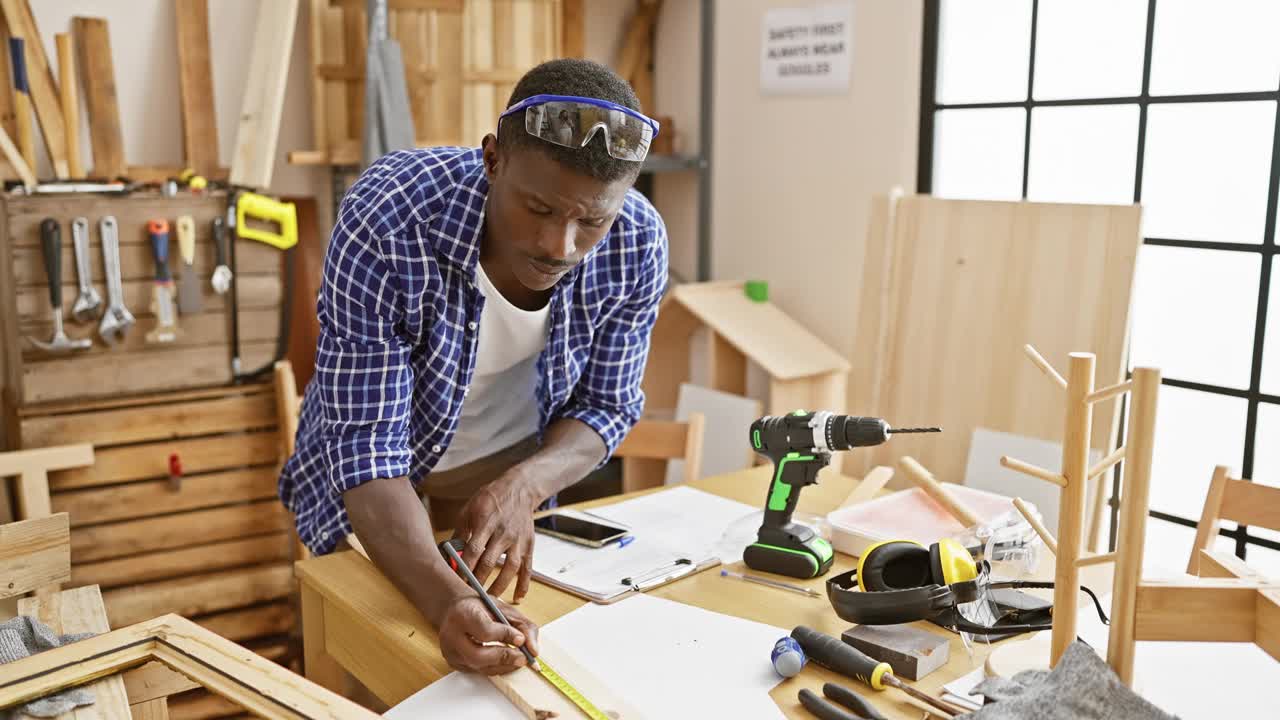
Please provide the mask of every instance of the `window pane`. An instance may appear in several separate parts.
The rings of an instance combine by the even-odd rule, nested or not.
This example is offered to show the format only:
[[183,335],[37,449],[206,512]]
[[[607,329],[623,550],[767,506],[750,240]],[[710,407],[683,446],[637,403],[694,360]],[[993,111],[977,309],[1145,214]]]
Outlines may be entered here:
[[1033,95],[1036,100],[1091,97],[1137,96],[1140,92],[1143,66],[1147,0],[1040,0],[1038,7],[1035,74]]
[[1276,103],[1262,100],[1258,102],[1154,105],[1149,108],[1142,192],[1144,234],[1149,237],[1195,239],[1260,244],[1264,228]]
[[1258,419],[1255,440],[1255,450],[1253,470],[1251,479],[1257,482],[1280,487],[1280,405],[1260,402],[1258,410]]
[[1166,385],[1161,387],[1158,406],[1150,498],[1151,509],[1194,520],[1199,518],[1214,468],[1218,464],[1238,465],[1242,454],[1247,403],[1244,399],[1184,389]]
[[1030,159],[1027,198],[1031,200],[1054,202],[1127,204],[1132,203],[1136,160],[1138,105],[1111,106],[1055,107],[1037,108],[1032,111]]
[[1020,108],[1006,109],[946,110],[936,113],[935,134],[935,152],[933,174],[933,194],[940,197],[975,199],[1015,200],[1021,198],[1022,173],[1026,111]]
[[1280,4],[1272,0],[1183,0],[1157,3],[1154,29],[1150,91],[1154,95],[1270,90],[1275,90],[1280,79],[1280,45],[1275,42],[1276,27],[1280,25]]
[[1195,535],[1194,529],[1149,516],[1146,529],[1143,562],[1143,576],[1149,578],[1168,577],[1185,573]]
[[[1259,277],[1260,259],[1255,253],[1145,245],[1140,248],[1134,282],[1131,346],[1131,365],[1160,367],[1164,377],[1247,389],[1250,376]],[[1237,456],[1219,462],[1239,462]]]
[[[1280,579],[1280,551],[1251,544],[1246,551],[1246,563],[1252,568],[1257,570],[1264,576],[1270,579]],[[1280,537],[1273,537],[1272,539],[1280,540]],[[1250,533],[1254,534],[1252,527]]]
[[1030,50],[1031,0],[988,0],[978,3],[955,0],[945,0],[941,3],[937,73],[937,102],[954,103],[1024,100],[1026,96]]
[[[1273,257],[1267,317],[1264,340],[1264,352],[1262,360],[1261,387],[1262,391],[1269,394],[1280,395],[1280,262]],[[1280,465],[1276,465],[1278,483],[1280,485]],[[1280,433],[1280,422],[1274,428]],[[1280,437],[1274,434],[1268,437],[1275,438]]]

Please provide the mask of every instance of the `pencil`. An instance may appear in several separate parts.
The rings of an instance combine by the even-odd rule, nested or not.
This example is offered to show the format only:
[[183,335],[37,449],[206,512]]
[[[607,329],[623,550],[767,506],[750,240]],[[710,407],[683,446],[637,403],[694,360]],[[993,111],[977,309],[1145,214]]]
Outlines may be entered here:
[[721,570],[721,576],[739,579],[767,586],[807,595],[811,597],[821,597],[820,593],[809,588],[789,583],[769,579],[751,575],[747,575],[726,570]]
[[[496,620],[509,627],[513,627],[459,555],[452,541],[440,543],[440,548],[455,571],[461,574],[469,585],[479,596]],[[528,648],[527,643],[519,647],[526,657],[529,667],[535,670],[539,670],[540,666]]]

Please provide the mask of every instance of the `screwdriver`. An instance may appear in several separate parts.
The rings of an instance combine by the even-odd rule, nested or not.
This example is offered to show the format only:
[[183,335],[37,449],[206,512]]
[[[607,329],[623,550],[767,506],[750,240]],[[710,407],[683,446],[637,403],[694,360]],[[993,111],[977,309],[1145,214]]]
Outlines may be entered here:
[[896,688],[918,700],[945,712],[948,717],[966,712],[948,704],[904,683],[893,674],[890,664],[886,662],[878,662],[855,648],[835,638],[805,626],[798,626],[791,632],[791,637],[796,640],[809,658],[818,664],[846,676],[855,678],[877,690],[884,690],[888,687]]

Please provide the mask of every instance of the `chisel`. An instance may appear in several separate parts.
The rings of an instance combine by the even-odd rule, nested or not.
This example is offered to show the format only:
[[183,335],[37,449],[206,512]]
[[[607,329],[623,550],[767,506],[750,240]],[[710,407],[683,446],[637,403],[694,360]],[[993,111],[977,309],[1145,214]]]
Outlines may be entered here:
[[181,263],[181,275],[178,287],[178,308],[181,314],[192,314],[202,312],[202,293],[201,284],[194,267],[195,251],[195,230],[193,218],[188,214],[178,217],[176,224],[177,238]]
[[168,267],[169,227],[167,220],[160,219],[148,221],[148,228],[156,269],[151,308],[156,317],[156,327],[145,336],[148,343],[171,343],[177,340],[177,329],[173,296],[174,292],[174,283]]

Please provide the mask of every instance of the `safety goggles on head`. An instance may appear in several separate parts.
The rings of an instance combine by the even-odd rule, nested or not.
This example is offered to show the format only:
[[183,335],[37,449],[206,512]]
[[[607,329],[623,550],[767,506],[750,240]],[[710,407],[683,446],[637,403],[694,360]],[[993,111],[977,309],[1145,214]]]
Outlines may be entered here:
[[500,116],[500,120],[518,112],[524,111],[525,129],[528,133],[553,144],[570,148],[582,148],[599,132],[603,132],[608,155],[619,160],[641,162],[646,158],[652,139],[658,135],[659,123],[634,110],[608,101],[592,98],[543,94],[526,98],[507,109]]

